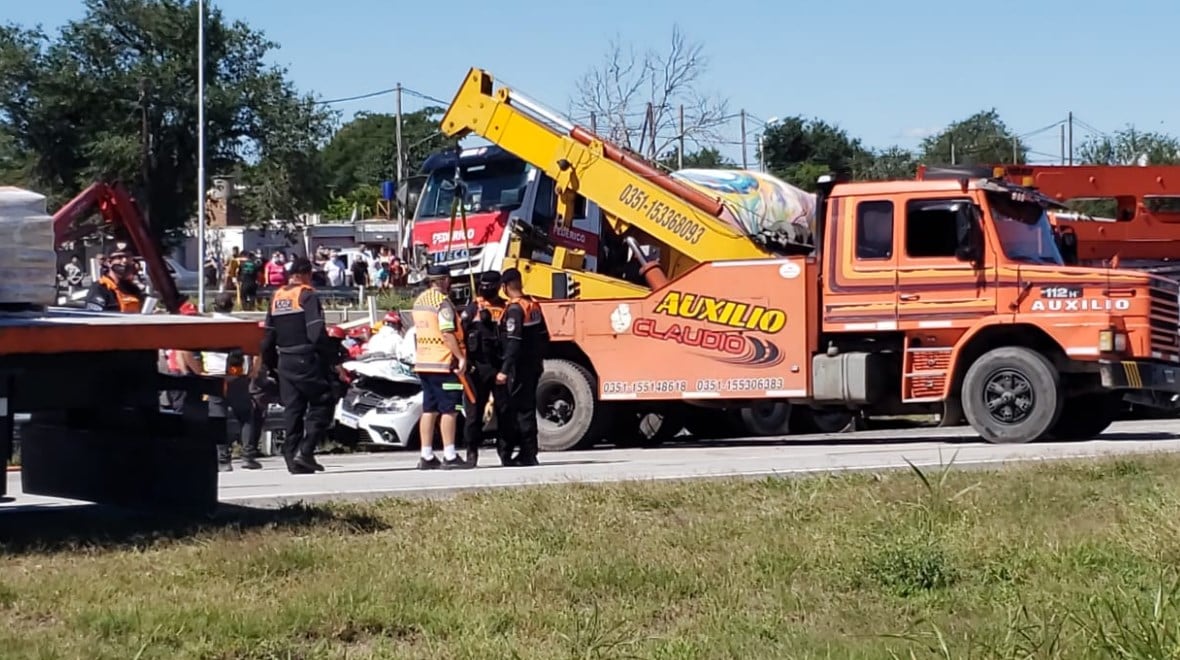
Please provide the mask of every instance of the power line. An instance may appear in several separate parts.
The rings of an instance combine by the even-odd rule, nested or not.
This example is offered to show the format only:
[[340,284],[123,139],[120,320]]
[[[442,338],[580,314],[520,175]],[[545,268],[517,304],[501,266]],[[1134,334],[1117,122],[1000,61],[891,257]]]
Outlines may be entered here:
[[373,92],[347,97],[317,101],[315,105],[329,105],[367,99],[391,94],[396,92],[396,88],[390,88]]

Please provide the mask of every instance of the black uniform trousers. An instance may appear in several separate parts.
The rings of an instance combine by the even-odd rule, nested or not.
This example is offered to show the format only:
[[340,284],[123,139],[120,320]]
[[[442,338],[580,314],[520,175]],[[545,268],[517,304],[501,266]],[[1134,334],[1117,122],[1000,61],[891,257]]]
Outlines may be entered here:
[[466,376],[470,389],[464,391],[464,419],[463,438],[469,458],[476,458],[483,439],[483,414],[493,390],[494,382],[494,370],[489,374],[490,367],[476,365],[468,369]]
[[334,413],[335,398],[329,379],[328,370],[322,367],[318,356],[314,352],[282,353],[280,348],[277,370],[280,402],[283,407],[284,431],[283,454],[289,464],[297,456],[312,457],[317,447],[325,438]]
[[538,431],[536,417],[536,392],[541,372],[540,368],[519,365],[504,389],[506,404],[502,413],[498,415],[499,428],[497,450],[502,460],[508,463],[514,450],[520,450],[515,459],[522,461],[536,460],[538,450]]

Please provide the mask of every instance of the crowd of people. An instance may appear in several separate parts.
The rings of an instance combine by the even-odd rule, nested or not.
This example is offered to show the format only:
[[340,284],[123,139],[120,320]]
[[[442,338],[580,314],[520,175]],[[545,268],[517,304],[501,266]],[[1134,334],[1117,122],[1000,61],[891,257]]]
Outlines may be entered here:
[[[473,300],[459,311],[452,300],[450,272],[443,266],[431,266],[426,272],[428,287],[415,300],[412,311],[415,337],[414,370],[422,386],[423,412],[419,424],[421,451],[419,470],[476,468],[485,426],[483,412],[491,404],[497,427],[496,447],[502,466],[537,466],[536,391],[549,335],[538,303],[523,293],[521,273],[516,268],[482,274]],[[176,375],[212,376],[226,379],[223,395],[207,397],[210,418],[235,418],[241,426],[242,464],[245,469],[259,469],[259,442],[267,408],[276,400],[283,407],[283,453],[289,473],[310,474],[325,470],[314,455],[326,438],[337,402],[350,378],[341,365],[350,357],[341,343],[330,336],[314,285],[315,264],[299,256],[284,264],[281,283],[277,271],[267,285],[274,286],[264,324],[264,335],[257,360],[250,360],[242,353],[168,351],[160,367]],[[85,306],[94,311],[140,312],[146,295],[136,282],[138,266],[127,251],[118,248],[107,255],[107,271],[89,290]],[[235,308],[237,295],[223,290],[214,301],[214,316],[230,316]],[[182,411],[185,395],[181,391],[162,393],[161,404]],[[457,446],[459,410],[466,414],[462,432],[467,456],[459,457]],[[221,469],[232,470],[229,444],[220,444],[218,450]],[[441,434],[443,458],[436,457],[431,439]],[[200,313],[187,302],[181,313]]]
[[[310,284],[317,287],[337,288],[347,286],[360,286],[384,289],[406,286],[410,271],[388,245],[366,245],[355,251],[348,251],[320,246],[316,248],[310,260],[313,266]],[[204,276],[208,286],[239,292],[243,309],[256,309],[259,292],[265,290],[273,291],[285,286],[289,280],[294,257],[282,250],[275,250],[267,261],[260,255],[234,247],[224,269],[223,276],[219,277],[220,267],[212,258],[206,263]]]

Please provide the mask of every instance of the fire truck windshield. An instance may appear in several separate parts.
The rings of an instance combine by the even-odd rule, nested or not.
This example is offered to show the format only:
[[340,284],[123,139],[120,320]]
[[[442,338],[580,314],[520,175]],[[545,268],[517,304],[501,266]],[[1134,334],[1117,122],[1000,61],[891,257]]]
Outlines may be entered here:
[[1062,265],[1064,262],[1057,245],[1053,230],[1044,207],[1033,201],[1022,201],[1014,200],[1011,195],[995,192],[988,192],[987,194],[998,237],[1005,255],[1012,260],[1029,263]]
[[[500,210],[507,210],[520,206],[526,189],[529,166],[523,161],[515,159],[495,159],[461,164],[460,175],[466,187],[466,194],[463,201],[465,212],[470,214]],[[442,218],[449,218],[452,212],[451,208],[455,195],[454,166],[450,165],[431,172],[423,190],[417,216],[419,220]]]

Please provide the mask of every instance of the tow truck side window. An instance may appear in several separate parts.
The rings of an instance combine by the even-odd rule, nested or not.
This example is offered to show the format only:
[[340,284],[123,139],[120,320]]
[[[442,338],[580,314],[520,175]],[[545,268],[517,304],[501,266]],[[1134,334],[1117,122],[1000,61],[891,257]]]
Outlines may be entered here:
[[893,255],[894,235],[894,207],[891,201],[867,201],[857,204],[855,233],[856,243],[856,259],[861,260],[876,260],[891,259]]
[[920,258],[955,258],[958,242],[954,205],[961,202],[971,204],[970,200],[962,199],[948,199],[946,200],[918,200],[909,202],[906,207],[905,238],[905,249],[907,257]]

